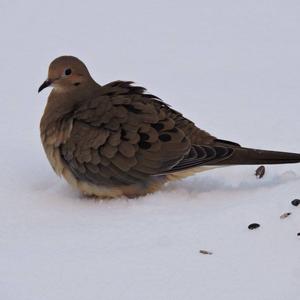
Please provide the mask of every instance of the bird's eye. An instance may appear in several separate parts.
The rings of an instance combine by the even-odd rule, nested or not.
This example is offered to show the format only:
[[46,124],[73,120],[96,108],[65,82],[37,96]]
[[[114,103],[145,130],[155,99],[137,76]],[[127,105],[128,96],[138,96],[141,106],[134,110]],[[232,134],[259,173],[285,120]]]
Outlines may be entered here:
[[69,75],[73,72],[72,71],[70,68],[66,68],[68,69],[65,69],[64,74],[68,76]]

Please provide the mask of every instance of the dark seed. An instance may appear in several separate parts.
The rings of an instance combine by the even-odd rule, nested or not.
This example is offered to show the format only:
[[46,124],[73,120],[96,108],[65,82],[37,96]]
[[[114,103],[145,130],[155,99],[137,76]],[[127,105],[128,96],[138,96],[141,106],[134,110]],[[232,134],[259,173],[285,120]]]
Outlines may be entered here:
[[76,86],[79,86],[80,84],[81,83],[77,82],[73,84]]
[[291,215],[291,213],[289,212],[285,213],[283,213],[280,217],[280,219],[284,219]]
[[300,236],[300,232],[296,234],[298,235],[296,236]]
[[212,255],[213,253],[213,252],[205,250],[199,250],[199,253],[206,255]]
[[248,228],[249,230],[253,230],[259,228],[260,226],[261,225],[257,223],[253,223],[249,225]]
[[295,206],[298,206],[300,203],[300,199],[293,199],[295,200],[291,201],[291,204]]
[[259,179],[263,177],[265,173],[265,167],[263,166],[261,166],[257,168],[255,172],[255,177],[256,175]]

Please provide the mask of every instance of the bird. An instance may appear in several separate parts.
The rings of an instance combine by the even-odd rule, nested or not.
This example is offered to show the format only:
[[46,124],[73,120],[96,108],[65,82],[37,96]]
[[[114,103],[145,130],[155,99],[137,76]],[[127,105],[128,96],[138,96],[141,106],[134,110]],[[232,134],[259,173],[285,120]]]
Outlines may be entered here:
[[52,87],[40,124],[40,137],[48,160],[56,173],[87,197],[104,198],[128,197],[133,198],[152,193],[160,189],[168,182],[181,179],[212,168],[236,165],[279,164],[300,162],[300,154],[247,148],[241,146],[237,143],[218,138],[199,128],[195,124],[158,97],[148,93],[145,88],[136,85],[131,81],[114,81],[101,86],[93,79],[84,63],[74,56],[60,56],[51,62],[48,72],[48,77],[39,88],[38,93],[47,87]]

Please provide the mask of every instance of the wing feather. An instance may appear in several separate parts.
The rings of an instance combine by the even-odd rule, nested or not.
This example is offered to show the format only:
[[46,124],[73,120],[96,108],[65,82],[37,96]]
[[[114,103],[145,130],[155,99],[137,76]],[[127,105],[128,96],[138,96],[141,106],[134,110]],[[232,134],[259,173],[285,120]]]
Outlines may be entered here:
[[130,82],[116,81],[100,88],[99,93],[91,99],[86,99],[75,110],[73,116],[73,126],[69,137],[60,147],[60,152],[63,159],[75,176],[81,180],[85,180],[98,185],[132,184],[145,181],[152,176],[175,172],[214,160],[220,160],[231,153],[226,146],[213,146],[215,138],[203,131],[197,128],[194,124],[155,96],[144,93],[144,88],[132,86]]

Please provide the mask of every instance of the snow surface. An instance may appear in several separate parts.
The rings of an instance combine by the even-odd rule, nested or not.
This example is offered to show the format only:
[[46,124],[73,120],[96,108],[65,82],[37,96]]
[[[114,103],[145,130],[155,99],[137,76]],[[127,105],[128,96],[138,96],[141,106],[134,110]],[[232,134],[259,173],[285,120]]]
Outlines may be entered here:
[[[200,126],[218,137],[238,142],[245,146],[299,152],[300,46],[300,1],[255,0],[247,1],[86,1],[16,1],[0,0],[1,73],[0,164],[0,300],[73,299],[230,299],[257,300],[298,299],[300,292],[300,239],[296,236],[300,229],[300,207],[293,207],[289,202],[300,195],[300,165],[267,166],[265,177],[260,180],[254,177],[255,167],[236,167],[213,170],[167,186],[161,192],[138,199],[120,199],[96,202],[82,198],[64,182],[55,176],[46,159],[39,140],[39,120],[43,111],[48,91],[37,95],[37,89],[46,77],[49,62],[61,54],[72,54],[84,60],[96,80],[103,83],[118,79],[134,80],[195,121]],[[246,228],[252,222],[259,222],[262,226],[253,232]],[[291,216],[283,220],[278,217],[285,212],[292,212]],[[199,254],[200,249],[212,251],[212,255]]]

